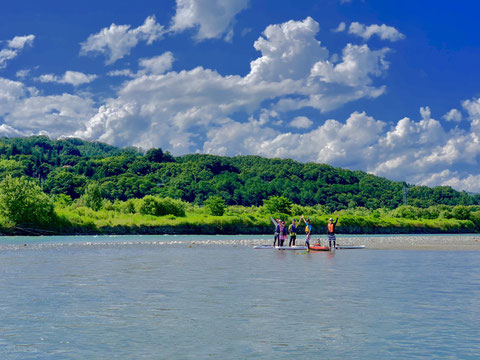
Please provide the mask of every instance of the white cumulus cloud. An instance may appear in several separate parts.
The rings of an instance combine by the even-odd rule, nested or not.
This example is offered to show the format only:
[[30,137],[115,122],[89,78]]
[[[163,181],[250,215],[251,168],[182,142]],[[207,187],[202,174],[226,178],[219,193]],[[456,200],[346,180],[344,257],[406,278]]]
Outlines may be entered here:
[[4,121],[6,125],[16,129],[20,129],[23,133],[38,134],[47,134],[53,137],[58,137],[73,132],[83,123],[93,116],[96,110],[92,100],[78,96],[65,93],[61,95],[43,96],[34,96],[17,99],[16,103],[9,113],[4,116]]
[[342,62],[334,65],[329,61],[319,61],[313,67],[311,73],[313,77],[317,77],[322,81],[328,83],[339,83],[354,87],[364,85],[369,85],[372,81],[371,75],[379,76],[389,67],[389,63],[384,59],[389,50],[388,48],[373,51],[365,44],[361,46],[349,44],[343,50]]
[[169,53],[150,59],[140,61],[138,73],[122,70],[109,74],[134,77],[122,85],[116,97],[107,100],[95,116],[88,121],[85,128],[77,131],[76,136],[105,141],[117,145],[134,145],[146,148],[159,145],[178,154],[196,151],[203,148],[203,142],[208,141],[208,148],[213,148],[216,141],[207,138],[227,124],[240,128],[232,118],[235,113],[244,113],[248,119],[253,115],[260,117],[254,127],[269,123],[278,126],[280,114],[293,109],[313,107],[324,111],[363,97],[376,97],[383,93],[384,87],[374,87],[372,78],[382,75],[389,65],[385,60],[386,50],[370,50],[366,45],[359,47],[347,45],[341,65],[323,78],[312,70],[317,63],[327,61],[329,53],[316,38],[319,29],[318,24],[311,17],[301,21],[289,21],[281,24],[268,26],[253,45],[262,54],[250,64],[251,70],[246,76],[231,75],[223,76],[213,70],[200,67],[190,70],[164,72],[171,67],[173,55]]
[[451,109],[450,111],[446,113],[443,117],[445,120],[455,122],[459,122],[462,120],[462,116],[461,112],[457,109]]
[[471,120],[480,120],[480,97],[476,99],[466,100],[461,103],[464,108],[468,113]]
[[290,122],[290,126],[300,129],[305,129],[310,128],[313,124],[313,123],[308,117],[302,116],[297,116]]
[[165,52],[164,54],[150,58],[146,58],[139,60],[139,64],[142,69],[141,72],[145,74],[161,74],[171,69],[174,61],[175,60],[173,54],[170,52]]
[[431,111],[429,107],[427,106],[425,107],[420,107],[420,112],[422,119],[427,120],[429,120],[431,117]]
[[368,26],[361,24],[357,22],[351,22],[349,29],[349,33],[362,37],[365,40],[369,40],[372,36],[376,35],[383,40],[389,40],[393,42],[404,39],[406,36],[393,27],[384,24],[380,25],[375,24]]
[[193,28],[197,29],[196,38],[200,40],[224,37],[223,38],[229,41],[233,35],[233,27],[236,15],[248,7],[249,0],[176,0],[176,12],[172,20],[171,30],[176,31],[183,31],[187,29]]
[[102,54],[107,57],[106,64],[111,64],[122,58],[130,53],[131,49],[137,45],[139,41],[145,41],[148,45],[161,38],[165,32],[164,27],[156,22],[155,16],[148,16],[145,21],[144,24],[132,30],[130,25],[119,25],[113,24],[108,28],[102,29],[99,33],[90,35],[86,41],[81,44],[80,55],[86,55],[90,53]]
[[254,44],[255,49],[261,52],[262,56],[251,62],[251,70],[247,77],[250,81],[280,81],[286,79],[291,79],[296,80],[305,78],[309,75],[311,67],[318,61],[328,58],[328,51],[315,37],[319,30],[319,24],[310,17],[302,21],[289,21],[285,23],[276,25],[269,25]]
[[14,109],[16,103],[21,99],[28,95],[28,91],[23,84],[24,83],[3,78],[0,78],[0,118]]
[[44,134],[56,137],[71,133],[83,126],[83,124],[95,114],[97,110],[94,103],[91,99],[81,96],[68,94],[45,96],[40,96],[37,89],[27,87],[21,82],[0,78],[0,134],[7,136],[23,136],[37,134]]

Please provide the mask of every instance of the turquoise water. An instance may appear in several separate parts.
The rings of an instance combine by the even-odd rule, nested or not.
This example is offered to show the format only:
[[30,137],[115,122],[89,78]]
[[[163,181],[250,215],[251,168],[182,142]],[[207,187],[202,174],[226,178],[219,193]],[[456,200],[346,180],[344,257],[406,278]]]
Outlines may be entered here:
[[7,359],[274,359],[432,359],[478,359],[480,352],[480,251],[458,251],[345,250],[334,253],[310,253],[252,249],[249,242],[260,237],[176,237],[144,236],[140,237],[79,237],[5,238],[0,241],[0,359]]

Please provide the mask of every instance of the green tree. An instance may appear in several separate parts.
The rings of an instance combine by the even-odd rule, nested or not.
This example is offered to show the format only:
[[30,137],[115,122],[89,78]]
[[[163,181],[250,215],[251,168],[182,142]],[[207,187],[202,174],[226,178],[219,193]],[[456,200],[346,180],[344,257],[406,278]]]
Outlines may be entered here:
[[24,225],[45,226],[50,223],[55,217],[54,207],[53,203],[37,184],[25,177],[14,178],[9,175],[0,183],[0,214],[8,221],[15,225]]
[[61,207],[67,207],[73,204],[71,197],[67,195],[63,194],[56,194],[58,195],[54,195],[53,197],[55,204]]
[[88,184],[82,197],[81,198],[81,202],[88,207],[96,211],[100,210],[102,207],[103,199],[101,195],[101,191],[100,187],[97,182],[93,182],[89,184]]
[[73,199],[78,198],[83,191],[83,187],[87,179],[85,176],[72,173],[69,169],[57,168],[58,170],[50,173],[44,185],[46,192],[52,194],[64,194],[68,195]]
[[211,215],[218,216],[222,216],[225,212],[226,206],[225,202],[223,198],[219,196],[210,196],[205,202],[205,206],[207,210]]
[[471,210],[466,206],[462,205],[458,205],[453,208],[452,213],[453,218],[455,218],[461,220],[469,220],[471,216]]
[[292,202],[288,199],[283,196],[272,196],[267,199],[268,200],[263,200],[263,205],[265,209],[268,212],[274,214],[272,213],[277,213],[290,214],[291,212]]
[[169,198],[160,198],[148,195],[138,202],[138,212],[145,215],[162,216],[166,215],[185,216],[185,205],[182,201]]

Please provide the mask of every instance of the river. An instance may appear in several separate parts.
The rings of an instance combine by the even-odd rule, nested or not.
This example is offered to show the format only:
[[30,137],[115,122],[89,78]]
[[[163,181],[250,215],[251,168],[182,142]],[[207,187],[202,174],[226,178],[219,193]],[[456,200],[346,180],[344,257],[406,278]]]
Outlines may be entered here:
[[192,236],[141,236],[91,237],[78,237],[0,238],[0,359],[7,359],[263,359],[429,359],[434,358],[477,359],[480,353],[480,251],[392,250],[339,250],[335,252],[309,253],[302,251],[253,250],[252,244],[266,241],[271,237],[245,236],[204,237]]

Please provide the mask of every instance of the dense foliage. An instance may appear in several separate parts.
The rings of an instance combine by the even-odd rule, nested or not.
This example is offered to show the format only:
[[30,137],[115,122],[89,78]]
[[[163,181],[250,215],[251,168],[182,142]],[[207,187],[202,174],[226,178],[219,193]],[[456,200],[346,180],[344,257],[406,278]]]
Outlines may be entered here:
[[[132,199],[125,201],[105,202],[101,210],[97,211],[82,205],[77,201],[68,206],[60,197],[56,203],[56,210],[60,218],[68,220],[68,225],[62,224],[61,233],[104,233],[125,234],[132,233],[155,234],[161,233],[220,234],[259,234],[272,233],[274,229],[270,219],[270,215],[263,206],[259,207],[226,206],[223,215],[212,215],[209,207],[196,205],[175,200],[147,196],[142,199]],[[364,208],[342,210],[337,213],[340,217],[337,229],[338,234],[359,233],[434,233],[445,232],[456,233],[460,232],[469,233],[480,231],[480,206],[451,206],[441,205],[425,209],[408,206],[399,213],[397,210],[379,209],[371,210]],[[277,218],[289,221],[302,215],[308,216],[312,221],[314,237],[325,235],[328,218],[336,215],[327,212],[321,207],[304,207],[297,205],[291,205],[290,214],[273,214]],[[177,208],[185,212],[177,212],[173,206],[166,212],[158,209],[158,203],[176,202]],[[468,219],[463,217],[468,214]]]
[[9,174],[0,184],[0,214],[7,223],[12,226],[21,225],[30,225],[43,227],[47,225],[55,218],[54,207],[53,203],[49,197],[44,193],[38,185],[24,177],[13,178]]
[[225,201],[219,196],[210,196],[205,202],[205,207],[210,215],[219,216],[220,216],[224,215],[226,206]]
[[[385,208],[393,210],[403,204],[405,183],[392,181],[359,171],[352,171],[321,164],[296,162],[292,160],[270,159],[253,156],[224,157],[198,154],[175,157],[159,149],[150,149],[145,154],[137,148],[120,149],[106,144],[75,139],[52,140],[44,136],[22,138],[0,138],[0,180],[9,175],[13,177],[25,176],[36,179],[46,193],[55,196],[66,195],[75,200],[83,196],[88,206],[99,210],[98,194],[105,200],[112,202],[143,198],[148,195],[158,198],[169,198],[202,205],[213,196],[221,197],[228,206],[262,206],[264,200],[274,197],[286,199],[288,204],[316,207],[322,206],[327,212],[360,207],[371,209]],[[431,188],[423,186],[408,186],[408,205],[423,209],[440,204],[453,206],[460,205],[480,205],[480,195],[472,195],[443,186]]]

